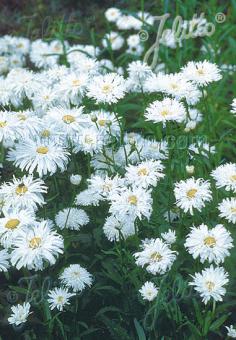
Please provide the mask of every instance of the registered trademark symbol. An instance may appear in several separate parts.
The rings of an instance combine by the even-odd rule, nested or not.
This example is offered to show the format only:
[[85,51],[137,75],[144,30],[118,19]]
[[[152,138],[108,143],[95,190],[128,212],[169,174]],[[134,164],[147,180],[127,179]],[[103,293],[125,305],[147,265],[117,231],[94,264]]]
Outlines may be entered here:
[[220,12],[218,12],[215,16],[215,20],[217,23],[221,23],[225,22],[226,18],[226,15],[224,13]]

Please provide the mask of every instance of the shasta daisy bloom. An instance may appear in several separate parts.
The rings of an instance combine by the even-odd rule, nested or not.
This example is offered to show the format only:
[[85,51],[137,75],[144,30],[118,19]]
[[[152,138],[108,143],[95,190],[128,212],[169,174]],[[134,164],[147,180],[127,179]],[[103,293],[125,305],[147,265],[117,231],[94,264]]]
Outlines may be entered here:
[[229,325],[231,326],[225,326],[225,327],[227,330],[227,336],[232,338],[236,338],[236,329],[232,326],[234,325]]
[[138,266],[145,267],[148,272],[154,275],[158,274],[163,274],[170,269],[172,265],[176,258],[176,251],[171,250],[169,245],[161,240],[160,238],[155,239],[145,240],[142,246],[142,251],[134,254],[135,259]]
[[126,88],[125,81],[123,77],[122,76],[115,73],[109,73],[105,75],[101,75],[93,77],[87,87],[87,96],[96,100],[96,103],[107,103],[109,104],[118,102],[118,100],[123,98],[125,96]]
[[152,205],[153,201],[152,199],[150,190],[146,190],[141,188],[126,188],[124,187],[118,190],[114,190],[109,197],[111,204],[109,211],[112,214],[117,218],[122,221],[126,221],[130,218],[133,222],[137,218],[141,219],[141,218],[145,217],[148,219],[150,218],[152,211]]
[[51,175],[55,173],[58,168],[63,172],[66,168],[68,161],[68,156],[69,154],[64,147],[56,143],[51,140],[44,141],[40,140],[26,139],[16,144],[14,149],[11,149],[8,154],[7,159],[13,162],[15,166],[19,167],[22,171],[25,170],[31,174],[35,171],[39,174],[40,177],[49,173]]
[[176,242],[176,234],[175,230],[173,230],[169,229],[167,232],[163,233],[161,233],[161,236],[167,244],[171,244],[170,245]]
[[236,163],[228,163],[221,165],[214,170],[213,170],[211,174],[214,179],[216,182],[217,189],[218,188],[225,188],[226,191],[231,191],[236,192]]
[[156,297],[158,293],[158,289],[152,282],[146,281],[143,285],[139,291],[141,295],[144,300],[153,301]]
[[12,313],[10,317],[8,319],[9,324],[15,325],[17,326],[21,324],[26,322],[28,317],[30,313],[30,303],[26,302],[22,303],[24,304],[18,304],[14,306],[11,307]]
[[88,81],[88,77],[87,74],[83,73],[72,72],[71,74],[65,75],[57,86],[56,89],[64,102],[69,104],[70,102],[75,105],[81,104],[80,103],[85,92],[86,86]]
[[18,232],[22,227],[26,226],[32,222],[35,218],[34,214],[32,211],[25,209],[11,208],[3,211],[4,217],[0,218],[0,241],[2,245],[6,248],[11,247],[11,246],[14,241],[14,240],[18,234]]
[[106,220],[103,229],[105,235],[109,241],[118,241],[122,238],[126,239],[128,237],[135,234],[135,226],[133,221],[131,220],[127,220],[122,222],[118,220],[115,216],[110,216],[106,218]]
[[121,13],[119,9],[114,7],[110,7],[112,8],[108,8],[105,12],[105,16],[108,21],[112,22],[116,22],[117,20],[121,15]]
[[66,229],[76,230],[80,230],[81,227],[89,223],[89,218],[87,214],[84,210],[75,208],[67,208],[58,212],[58,213],[55,217],[55,221],[57,226],[61,229],[68,228]]
[[157,100],[150,104],[147,108],[144,114],[146,120],[155,122],[156,123],[162,122],[165,127],[167,121],[175,121],[179,123],[183,122],[186,118],[186,111],[183,104],[177,101],[176,99],[165,98],[161,101]]
[[222,77],[220,70],[216,64],[209,62],[205,60],[201,62],[195,62],[191,61],[187,63],[187,64],[182,70],[183,76],[190,80],[191,80],[198,85],[203,86],[208,85],[209,83],[217,81],[221,79]]
[[18,270],[24,267],[28,268],[30,270],[43,270],[44,263],[47,262],[51,265],[55,264],[57,256],[63,253],[64,244],[63,243],[63,237],[51,229],[47,221],[43,221],[41,222],[35,222],[30,226],[26,229],[20,230],[18,235],[15,241],[13,246],[13,250],[11,254],[11,262]]
[[236,114],[236,98],[234,99],[233,100],[233,101],[231,105],[232,107],[231,112],[234,114]]
[[6,272],[10,266],[9,264],[10,256],[8,253],[9,252],[5,249],[1,250],[0,251],[0,272]]
[[26,110],[22,111],[14,112],[14,116],[17,122],[17,133],[21,138],[25,138],[31,136],[31,137],[37,135],[40,129],[41,122],[39,118],[40,117],[37,117],[35,112],[31,110]]
[[0,196],[1,194],[5,203],[6,207],[29,208],[35,210],[37,209],[37,206],[42,206],[45,202],[42,194],[47,192],[47,188],[43,180],[39,179],[33,179],[32,175],[24,176],[18,179],[14,177],[12,182],[8,182],[4,183],[0,186]]
[[92,284],[92,275],[84,268],[78,264],[71,264],[69,267],[65,268],[59,278],[60,279],[62,284],[66,286],[67,288],[71,288],[74,292],[80,292],[86,288],[86,286],[91,286]]
[[225,198],[218,206],[218,208],[220,212],[220,217],[222,217],[226,219],[228,221],[235,224],[236,222],[236,198],[232,197],[233,198]]
[[193,281],[188,284],[195,287],[193,288],[198,292],[199,292],[203,302],[206,304],[211,298],[215,301],[222,301],[222,296],[224,296],[226,292],[226,290],[223,286],[228,283],[228,273],[226,272],[225,271],[223,267],[218,267],[214,268],[212,264],[209,268],[204,269],[201,273],[197,273],[193,276],[192,274]]
[[9,112],[5,111],[0,111],[0,142],[7,140],[14,141],[16,138],[18,134],[17,133],[17,120],[13,114]]
[[88,180],[89,186],[89,190],[95,191],[94,192],[95,196],[99,195],[100,196],[100,200],[108,199],[111,193],[122,185],[124,181],[118,176],[117,175],[113,177],[113,178],[106,175],[94,175],[89,179]]
[[63,310],[65,306],[70,304],[69,300],[71,297],[77,295],[74,293],[69,293],[67,288],[55,288],[51,290],[49,290],[48,295],[48,302],[51,310],[55,309],[55,308],[59,310],[59,311],[63,311]]
[[159,160],[153,161],[155,160],[150,160],[148,161],[144,161],[137,165],[129,165],[126,169],[125,179],[133,186],[137,185],[142,187],[143,188],[147,188],[151,186],[155,187],[160,179],[164,177],[163,171],[164,167],[160,161]]
[[101,151],[104,144],[104,136],[97,128],[93,127],[89,128],[86,128],[81,131],[79,135],[75,140],[74,144],[75,144],[73,151],[74,152],[76,153],[80,151],[91,154],[96,153]]
[[199,256],[202,263],[207,260],[211,263],[214,262],[217,264],[224,262],[225,257],[230,255],[229,249],[233,248],[233,240],[230,233],[226,229],[223,225],[219,224],[213,228],[209,229],[207,225],[202,224],[198,227],[191,228],[191,232],[187,235],[185,246],[195,260]]
[[102,43],[105,48],[111,48],[113,50],[118,50],[122,47],[124,43],[124,39],[119,33],[115,32],[112,31],[112,32],[106,34],[103,39],[102,42]]
[[81,131],[84,127],[86,127],[88,123],[88,116],[83,114],[83,107],[81,107],[70,109],[62,107],[54,107],[49,110],[47,114],[53,121],[57,122],[59,127],[66,135],[68,137],[74,136],[75,132]]
[[196,179],[192,177],[186,180],[182,180],[179,182],[175,183],[174,193],[176,200],[176,205],[182,209],[186,212],[190,212],[191,215],[193,215],[193,207],[199,211],[205,206],[205,202],[208,202],[212,200],[212,196],[210,188],[210,183],[200,178]]
[[75,204],[79,206],[87,206],[91,205],[98,206],[101,199],[101,197],[100,193],[96,192],[92,189],[87,189],[82,191],[76,196],[75,200]]

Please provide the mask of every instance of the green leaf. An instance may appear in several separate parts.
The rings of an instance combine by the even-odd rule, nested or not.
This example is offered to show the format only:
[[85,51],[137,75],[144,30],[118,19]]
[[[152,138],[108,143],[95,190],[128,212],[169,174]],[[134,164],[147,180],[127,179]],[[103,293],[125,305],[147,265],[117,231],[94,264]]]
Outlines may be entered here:
[[146,340],[146,337],[144,331],[142,327],[136,318],[135,317],[134,322],[135,326],[139,340]]

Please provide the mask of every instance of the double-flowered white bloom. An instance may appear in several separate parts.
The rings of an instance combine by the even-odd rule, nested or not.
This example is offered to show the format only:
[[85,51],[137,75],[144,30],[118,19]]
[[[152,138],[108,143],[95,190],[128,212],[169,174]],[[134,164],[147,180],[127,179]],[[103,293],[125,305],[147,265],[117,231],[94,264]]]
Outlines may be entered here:
[[214,262],[217,264],[224,262],[225,257],[230,255],[229,251],[233,246],[233,240],[231,235],[223,225],[219,224],[214,227],[210,229],[206,224],[202,224],[198,227],[193,227],[187,237],[185,244],[185,246],[193,257],[195,259],[199,257],[202,263],[207,260],[211,263]]
[[215,301],[222,301],[222,297],[225,295],[226,291],[227,290],[223,287],[228,283],[228,273],[226,272],[225,271],[223,267],[218,267],[214,268],[212,264],[209,268],[204,269],[201,273],[196,273],[193,277],[192,275],[193,281],[188,284],[195,287],[193,288],[199,293],[201,297],[203,302],[206,304],[211,299]]
[[200,178],[197,179],[191,178],[189,179],[180,181],[175,184],[174,192],[176,199],[176,205],[182,209],[186,212],[190,212],[191,215],[193,215],[193,207],[200,212],[205,205],[205,202],[211,201],[212,197],[210,187],[210,183]]
[[163,274],[170,269],[172,265],[176,258],[176,251],[172,251],[169,245],[161,240],[162,239],[156,238],[158,239],[152,239],[143,241],[142,247],[142,251],[134,254],[136,260],[136,264],[142,267],[145,267],[148,272],[154,275],[158,274]]

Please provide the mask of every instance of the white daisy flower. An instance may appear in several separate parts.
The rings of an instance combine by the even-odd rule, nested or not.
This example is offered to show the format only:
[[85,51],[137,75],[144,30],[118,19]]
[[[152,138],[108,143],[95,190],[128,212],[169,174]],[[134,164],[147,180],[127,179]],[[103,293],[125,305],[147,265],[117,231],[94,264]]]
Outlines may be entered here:
[[141,295],[144,300],[153,301],[156,297],[158,293],[158,289],[152,282],[146,281],[143,285],[139,291]]
[[111,7],[106,10],[104,14],[105,14],[106,19],[111,22],[116,22],[117,20],[121,15],[121,13],[119,9],[114,7]]
[[104,38],[102,40],[102,45],[106,48],[110,48],[115,51],[121,49],[121,48],[123,45],[125,40],[124,39],[119,33],[111,31],[110,33],[105,34]]
[[80,230],[81,227],[89,223],[89,218],[87,214],[84,210],[75,208],[67,208],[58,212],[58,213],[55,217],[55,221],[57,226],[61,229],[68,228],[66,229],[75,230]]
[[194,81],[197,85],[204,86],[209,84],[209,83],[217,81],[221,79],[222,77],[220,70],[216,64],[209,62],[205,60],[201,62],[194,62],[192,61],[188,62],[186,66],[182,68],[182,70],[183,76],[190,80]]
[[166,98],[165,98],[161,101],[157,100],[150,104],[147,108],[144,114],[146,120],[155,122],[156,123],[162,122],[165,127],[167,121],[175,121],[179,123],[183,122],[186,118],[186,111],[183,104],[174,99]]
[[5,249],[1,250],[0,251],[0,272],[6,272],[10,266],[9,264],[10,256],[8,253],[9,252]]
[[100,193],[97,192],[97,193],[92,189],[87,189],[85,190],[84,190],[77,195],[75,199],[75,204],[79,206],[87,206],[91,205],[98,206],[101,199],[101,197]]
[[86,269],[82,267],[78,264],[71,264],[69,267],[65,268],[59,278],[60,279],[62,284],[66,286],[68,288],[72,288],[73,292],[80,292],[86,288],[86,286],[91,286],[92,284],[92,276]]
[[4,183],[0,186],[0,195],[2,195],[5,202],[6,208],[11,207],[24,208],[28,208],[36,210],[38,206],[42,206],[45,202],[42,194],[47,192],[47,188],[44,182],[40,179],[33,179],[32,175],[25,176],[21,177],[23,178],[18,179],[14,177],[12,182],[8,182]]
[[222,217],[226,219],[228,221],[235,224],[236,222],[236,198],[232,197],[230,198],[225,198],[218,206],[218,208],[220,212],[220,217]]
[[224,262],[225,257],[230,255],[229,249],[233,248],[233,240],[230,233],[226,229],[223,225],[219,224],[213,228],[209,229],[207,225],[202,224],[198,227],[192,227],[190,232],[187,236],[185,246],[195,260],[199,256],[202,263],[207,260],[211,263],[214,262],[217,264]]
[[3,213],[4,217],[0,218],[0,241],[4,248],[10,248],[14,240],[18,234],[18,231],[23,227],[29,225],[29,224],[34,222],[35,218],[34,212],[27,209],[23,209],[13,208],[14,209],[3,210]]
[[125,81],[123,77],[115,73],[107,73],[109,74],[97,76],[92,79],[87,88],[88,92],[87,91],[87,96],[96,100],[96,103],[107,103],[109,104],[118,102],[119,99],[122,99],[125,95],[126,90]]
[[218,188],[225,188],[226,191],[231,191],[236,192],[236,163],[228,163],[221,165],[214,170],[213,170],[211,174],[214,179],[216,182],[217,189]]
[[0,111],[0,142],[7,140],[13,141],[16,139],[17,135],[17,120],[13,114],[9,112],[5,111]]
[[155,187],[160,179],[164,177],[163,171],[164,167],[160,161],[148,160],[150,161],[144,161],[137,165],[129,165],[126,169],[125,179],[126,179],[128,183],[134,186],[137,185],[147,189],[151,186]]
[[37,117],[35,112],[31,110],[24,110],[22,111],[14,112],[14,116],[17,122],[17,132],[20,137],[24,138],[29,137],[31,138],[38,134],[41,124],[39,117]]
[[15,166],[19,167],[22,171],[25,170],[31,174],[35,171],[38,173],[40,178],[41,177],[48,174],[52,175],[57,171],[58,167],[61,171],[61,172],[65,171],[68,160],[68,156],[69,154],[64,147],[55,143],[52,141],[45,141],[28,139],[20,142],[15,145],[15,148],[10,150],[7,156],[7,160],[12,161]]
[[11,307],[12,313],[10,317],[8,319],[9,324],[15,325],[17,326],[21,324],[26,322],[28,317],[30,313],[30,303],[26,302],[22,303],[24,304],[18,304],[14,306]]
[[210,183],[200,178],[196,179],[192,177],[186,180],[182,180],[179,182],[175,183],[174,193],[176,200],[176,205],[182,209],[183,209],[185,213],[190,212],[191,215],[193,215],[193,208],[197,209],[200,212],[205,205],[205,202],[208,202],[212,200],[212,196],[210,188]]
[[88,190],[94,191],[94,193],[96,197],[100,196],[100,200],[104,200],[108,198],[112,192],[113,191],[119,188],[120,188],[123,183],[123,179],[122,179],[117,175],[112,178],[106,175],[94,175],[89,179],[88,180],[89,186]]
[[76,152],[82,151],[89,154],[93,155],[93,153],[97,153],[101,151],[104,144],[104,136],[97,128],[93,127],[89,128],[84,128],[80,133],[78,137],[75,141],[75,145],[73,149],[73,152],[78,153]]
[[236,338],[236,329],[232,326],[234,325],[229,325],[231,326],[225,326],[225,327],[227,330],[227,336],[232,338]]
[[73,72],[69,74],[64,76],[59,83],[56,88],[61,98],[61,100],[68,104],[71,102],[71,103],[75,105],[79,105],[85,92],[86,86],[88,82],[88,76],[84,73]]
[[108,240],[112,242],[115,241],[119,241],[122,237],[125,239],[130,236],[135,234],[135,226],[133,221],[127,220],[122,222],[118,220],[115,216],[110,216],[108,217],[107,217],[104,225],[103,228],[104,233]]
[[51,310],[55,309],[55,308],[59,310],[59,311],[63,311],[63,310],[65,306],[70,304],[69,300],[71,297],[77,295],[74,293],[69,293],[67,288],[55,288],[51,290],[49,290],[48,295],[48,302]]
[[126,221],[130,218],[133,222],[137,218],[141,219],[141,218],[145,217],[148,219],[150,218],[152,211],[152,204],[153,202],[150,191],[140,188],[122,188],[118,190],[114,190],[109,197],[111,204],[109,212],[117,218],[122,221]]
[[226,290],[223,286],[228,283],[228,273],[226,272],[225,271],[223,267],[218,267],[214,268],[212,264],[209,268],[204,269],[201,273],[197,273],[193,276],[192,274],[193,281],[188,284],[195,287],[193,288],[198,292],[199,292],[203,302],[206,304],[211,298],[215,301],[222,301],[222,296],[224,296],[226,292]]
[[161,240],[162,239],[156,238],[158,239],[153,239],[147,240],[143,243],[142,248],[143,250],[134,254],[134,256],[136,259],[136,263],[138,266],[145,267],[148,272],[154,275],[158,274],[163,274],[170,269],[172,265],[176,258],[176,251],[171,250],[169,245]]
[[163,233],[161,233],[161,236],[167,244],[171,244],[170,245],[176,242],[176,234],[175,230],[173,230],[169,229],[167,232]]
[[51,265],[55,264],[57,256],[63,253],[63,248],[64,248],[62,236],[50,229],[50,227],[47,221],[40,222],[36,222],[31,226],[24,230],[25,229],[20,230],[18,235],[15,241],[13,246],[13,250],[11,254],[11,262],[18,270],[24,267],[28,268],[30,270],[43,270],[44,262],[49,262],[50,266]]
[[69,109],[62,107],[53,107],[48,111],[47,115],[54,121],[58,123],[58,125],[67,137],[71,137],[75,135],[75,133],[80,131],[85,127],[87,127],[88,123],[88,119],[87,115],[83,114],[83,107],[73,108],[74,109]]

